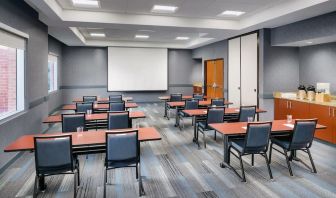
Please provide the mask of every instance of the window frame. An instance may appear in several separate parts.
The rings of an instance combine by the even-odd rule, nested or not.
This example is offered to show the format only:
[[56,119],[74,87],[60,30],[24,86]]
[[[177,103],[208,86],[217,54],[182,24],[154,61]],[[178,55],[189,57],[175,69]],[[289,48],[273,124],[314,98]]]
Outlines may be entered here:
[[[48,54],[48,94],[51,94],[58,91],[59,90],[58,83],[58,70],[59,56],[56,54],[49,52]],[[53,64],[53,82],[54,80],[52,87],[53,89],[50,90],[49,87],[50,82],[49,81],[51,79],[49,75],[50,75],[49,72],[49,63],[50,57],[55,58],[56,62],[56,67],[55,69],[55,64]]]
[[[15,48],[13,47],[4,45],[4,46],[16,49],[16,110],[14,111],[4,113],[0,114],[0,124],[1,124],[13,118],[13,117],[21,115],[24,111],[26,111],[27,106],[26,103],[26,76],[27,54],[27,42],[29,38],[29,34],[27,34],[21,31],[11,27],[5,24],[0,22],[0,31],[2,31],[14,36],[19,37],[23,40],[24,44],[24,49]],[[23,61],[22,59],[20,63],[23,65],[18,66],[18,50],[22,50],[20,51],[24,53],[22,55]],[[23,78],[21,82],[21,83],[18,83],[19,76]],[[19,103],[19,96],[20,98],[20,105]],[[18,93],[19,89],[20,91],[19,95]],[[18,87],[19,85],[20,84],[20,87]]]

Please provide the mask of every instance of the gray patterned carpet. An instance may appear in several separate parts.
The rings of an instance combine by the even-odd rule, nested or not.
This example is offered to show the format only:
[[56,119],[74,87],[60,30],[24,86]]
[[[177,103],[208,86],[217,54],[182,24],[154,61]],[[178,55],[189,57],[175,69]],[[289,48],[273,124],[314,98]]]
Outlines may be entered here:
[[[219,164],[222,159],[223,145],[221,136],[214,141],[212,131],[208,135],[208,142],[207,149],[198,150],[196,145],[192,141],[192,134],[191,120],[187,119],[185,127],[182,131],[174,127],[174,119],[168,120],[163,118],[163,104],[157,104],[144,104],[138,109],[144,111],[148,118],[141,120],[140,126],[153,126],[158,129],[162,137],[161,141],[142,143],[141,147],[142,173],[146,197],[258,197],[336,197],[336,148],[319,142],[315,141],[312,148],[312,153],[318,173],[314,174],[299,163],[291,163],[295,176],[290,178],[284,156],[274,152],[271,167],[273,172],[274,180],[270,181],[263,157],[256,156],[255,167],[250,166],[250,157],[244,157],[244,164],[248,183],[243,183],[231,170],[219,168]],[[0,197],[32,197],[35,172],[34,167],[34,157],[33,153],[26,152],[0,176]],[[81,185],[78,190],[78,197],[102,197],[103,189],[103,154],[92,154],[92,155],[80,157],[81,179]],[[109,170],[107,193],[108,197],[138,197],[138,185],[133,167],[128,169]],[[67,176],[46,177],[47,191],[39,193],[39,197],[73,197],[73,176]],[[232,165],[239,170],[239,161],[232,156]],[[309,163],[309,159],[305,154],[299,153],[298,157]],[[61,126],[57,123],[48,131],[59,131]]]

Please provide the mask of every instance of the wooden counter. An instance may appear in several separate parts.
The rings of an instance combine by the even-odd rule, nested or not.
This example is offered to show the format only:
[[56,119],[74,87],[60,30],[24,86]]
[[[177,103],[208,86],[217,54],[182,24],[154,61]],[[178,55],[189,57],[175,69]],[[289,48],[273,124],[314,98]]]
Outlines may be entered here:
[[274,119],[277,120],[286,119],[286,115],[292,115],[293,119],[316,118],[318,119],[318,123],[327,127],[327,128],[322,130],[316,131],[315,136],[317,138],[331,143],[336,144],[336,101],[327,102],[321,103],[323,102],[318,102],[305,100],[293,99],[278,98],[274,98]]

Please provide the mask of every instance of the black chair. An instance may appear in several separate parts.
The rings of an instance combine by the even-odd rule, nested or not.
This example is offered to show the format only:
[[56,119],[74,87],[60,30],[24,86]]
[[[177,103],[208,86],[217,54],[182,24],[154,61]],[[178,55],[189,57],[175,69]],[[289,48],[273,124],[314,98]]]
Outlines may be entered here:
[[221,107],[225,106],[225,99],[223,98],[214,98],[216,99],[211,99],[211,106],[217,106]]
[[[216,123],[222,123],[224,119],[225,109],[225,107],[220,107],[222,108],[208,108],[207,113],[206,119],[205,121],[201,121],[197,123],[197,142],[199,149],[200,147],[200,146],[198,142],[198,134],[199,132],[203,133],[203,140],[204,146],[206,149],[206,145],[205,132],[207,131],[214,130],[209,127],[209,124]],[[214,131],[214,139],[216,139],[216,131]]]
[[88,110],[91,110],[93,113],[93,103],[91,102],[85,102],[83,103],[76,103],[76,113],[87,113]]
[[83,102],[93,102],[97,101],[97,96],[83,96]]
[[106,154],[105,163],[104,186],[104,197],[106,197],[107,173],[108,170],[113,169],[129,167],[136,167],[136,179],[139,179],[139,196],[145,195],[145,192],[142,183],[141,173],[140,158],[140,142],[138,139],[138,130],[127,130],[129,131],[106,132]]
[[123,95],[110,95],[109,98],[109,102],[122,102],[123,101],[122,96]]
[[[33,197],[37,197],[39,189],[38,188],[38,181],[42,181],[44,182],[44,177],[48,176],[64,174],[74,174],[74,198],[77,194],[77,187],[80,183],[79,166],[79,161],[73,158],[72,149],[72,135],[63,135],[61,136],[35,137],[34,136],[35,159],[36,174],[35,179]],[[43,183],[39,186],[44,185]],[[43,178],[42,180],[39,179]]]
[[238,122],[246,122],[248,121],[248,117],[253,117],[253,121],[255,119],[256,111],[256,106],[241,106],[239,112],[238,118]]
[[[182,101],[182,94],[176,93],[177,94],[172,94],[171,93],[170,98],[169,102],[177,102]],[[169,107],[167,103],[166,110],[167,108],[168,112],[167,118],[169,121],[170,117],[170,105]]]
[[86,131],[86,125],[85,118],[85,114],[81,113],[77,114],[63,114],[61,115],[62,121],[62,131],[63,133],[72,132],[76,132],[78,127],[83,127],[83,130]]
[[198,100],[203,100],[204,99],[204,95],[202,94],[194,94],[193,93],[192,98]]
[[[194,99],[192,100],[187,100],[185,101],[185,105],[184,109],[186,110],[191,109],[198,109],[199,105],[199,101]],[[191,117],[187,115],[181,111],[179,111],[178,116],[178,121],[180,130],[181,128],[180,122],[182,121],[183,127],[184,129],[184,123],[183,118],[186,117]]]
[[[290,175],[293,176],[293,174],[290,163],[293,159],[300,162],[304,165],[314,173],[317,173],[312,157],[310,152],[310,148],[312,144],[317,123],[317,119],[304,119],[300,120],[295,120],[294,130],[292,134],[288,136],[280,136],[276,137],[276,136],[271,138],[271,143],[269,157],[271,162],[272,149],[276,150],[285,156]],[[300,159],[292,155],[299,150],[306,152],[308,154],[312,167],[312,169],[305,163]],[[273,147],[273,143],[283,149],[283,152]],[[292,153],[290,157],[288,156],[288,152]]]
[[[246,182],[245,174],[243,165],[242,156],[247,155],[252,155],[252,167],[254,164],[254,154],[258,154],[262,155],[265,159],[269,173],[270,179],[273,179],[272,173],[270,168],[269,163],[267,156],[267,152],[269,143],[270,134],[272,126],[272,122],[257,122],[253,123],[247,123],[246,135],[244,139],[233,139],[229,140],[229,153],[232,154],[240,160],[240,164],[242,173],[241,177],[236,170],[232,168],[237,175],[242,179],[242,182]],[[239,154],[237,155],[231,151],[231,147]]]
[[109,112],[108,115],[108,130],[116,129],[120,129],[131,128],[130,120],[129,116],[129,112],[127,111],[123,111],[125,112]]
[[109,102],[109,111],[125,111],[125,102],[123,101],[119,101],[121,102]]

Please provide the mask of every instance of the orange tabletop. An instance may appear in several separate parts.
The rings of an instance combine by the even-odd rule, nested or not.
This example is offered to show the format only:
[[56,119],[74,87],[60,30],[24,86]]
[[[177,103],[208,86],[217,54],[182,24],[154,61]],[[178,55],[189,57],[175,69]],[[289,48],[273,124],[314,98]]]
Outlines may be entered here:
[[[236,122],[232,123],[223,123],[209,124],[209,126],[218,132],[223,134],[226,135],[238,135],[245,134],[246,132],[246,130],[247,122]],[[286,120],[274,120],[272,123],[272,132],[281,132],[292,131],[293,129],[293,127],[287,126],[287,124],[291,124],[294,125],[295,121],[294,119],[291,123],[286,122],[288,121]],[[317,123],[316,129],[324,129],[327,127],[319,124],[318,124]]]
[[[106,130],[100,130],[98,131],[76,132],[69,133],[65,133],[57,132],[50,134],[39,134],[25,135],[20,137],[16,140],[7,146],[4,150],[6,152],[10,152],[25,151],[30,150],[30,151],[34,150],[34,138],[35,136],[39,137],[43,137],[53,135],[59,135],[72,134],[72,143],[74,148],[78,147],[89,146],[96,146],[100,145],[101,146],[105,144],[105,134]],[[146,128],[138,128],[139,132],[139,141],[150,141],[161,140],[160,133],[153,127]]]
[[[107,120],[107,113],[97,113],[93,114],[89,114],[91,115],[86,114],[86,121],[103,120]],[[52,115],[47,117],[47,118],[43,120],[43,123],[55,123],[62,122],[61,118],[62,119],[60,114],[58,115]],[[145,112],[139,111],[131,111],[133,112],[129,112],[130,119],[132,119],[145,118],[146,117],[144,113]]]
[[[97,103],[99,104],[94,104],[93,107],[95,109],[107,109],[109,108],[109,104],[101,104]],[[76,104],[67,104],[69,105],[64,105],[62,108],[62,110],[76,110]],[[125,107],[128,108],[136,108],[139,106],[135,103],[127,103],[129,102],[125,103]]]
[[[161,96],[157,98],[161,99],[159,100],[170,100],[170,96]],[[184,95],[186,96],[182,96],[182,98],[183,100],[192,99],[193,96],[189,95]],[[202,96],[205,98],[207,98],[207,96]]]
[[[183,112],[189,116],[203,116],[207,114],[207,109],[192,109],[188,110],[182,110],[182,112]],[[225,114],[238,114],[240,109],[238,108],[225,108]],[[256,111],[256,113],[264,113],[268,111],[265,110],[257,108]]]
[[[172,107],[170,108],[179,107],[184,107],[185,103],[184,101],[180,101],[178,102],[167,102],[168,106]],[[202,106],[209,106],[211,105],[211,101],[209,100],[205,100],[207,101],[199,101],[199,105]],[[232,104],[231,102],[227,101],[225,101],[224,104],[227,105]]]
[[[109,98],[98,98],[97,101],[100,102],[109,102]],[[83,98],[76,98],[72,101],[76,103],[77,102],[83,102]],[[125,101],[129,101],[134,99],[131,97],[125,97],[121,98]]]

